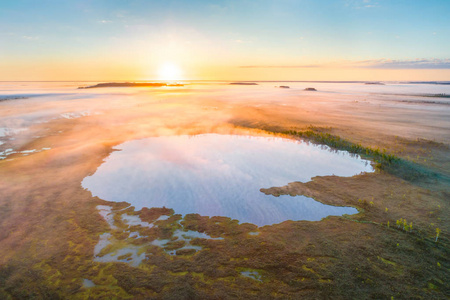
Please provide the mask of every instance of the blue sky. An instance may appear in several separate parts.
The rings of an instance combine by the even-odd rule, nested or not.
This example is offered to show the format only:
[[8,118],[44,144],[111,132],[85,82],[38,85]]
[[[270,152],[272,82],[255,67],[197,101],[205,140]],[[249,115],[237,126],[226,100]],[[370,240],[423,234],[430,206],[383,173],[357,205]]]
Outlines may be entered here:
[[343,67],[390,69],[421,69],[450,69],[450,1],[342,0],[315,1],[311,0],[213,1],[127,1],[105,0],[60,1],[2,0],[0,4],[0,67],[22,69],[25,78],[27,73],[25,63],[37,66],[60,64],[69,72],[76,62],[90,62],[99,73],[108,71],[106,65],[131,74],[143,65],[149,70],[156,67],[158,61],[167,60],[175,61],[188,69],[196,68],[204,71],[210,68],[237,68],[243,67],[266,68]]

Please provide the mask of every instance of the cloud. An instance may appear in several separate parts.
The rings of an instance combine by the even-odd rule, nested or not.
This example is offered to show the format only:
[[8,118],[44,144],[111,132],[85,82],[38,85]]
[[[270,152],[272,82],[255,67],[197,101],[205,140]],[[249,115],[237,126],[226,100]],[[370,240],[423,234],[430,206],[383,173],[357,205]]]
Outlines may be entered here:
[[357,62],[357,66],[359,63],[359,67],[366,68],[389,69],[450,69],[450,59],[425,59],[403,60],[380,59],[378,60],[370,60]]
[[26,36],[22,36],[23,39],[31,41],[36,40],[40,39],[39,38],[39,36],[28,36],[24,35]]
[[371,0],[346,0],[345,2],[345,6],[355,9],[372,8],[378,7],[378,2],[374,2]]
[[245,66],[239,66],[239,68],[318,68],[324,66],[322,65],[249,65]]
[[290,68],[294,69],[307,68],[356,68],[389,69],[450,69],[450,59],[425,59],[403,60],[379,59],[374,60],[352,61],[346,61],[332,62],[320,64],[287,65],[255,65],[239,66],[239,68],[278,68],[283,69]]
[[112,23],[112,21],[110,20],[98,20],[100,21],[96,21],[101,24],[105,24]]

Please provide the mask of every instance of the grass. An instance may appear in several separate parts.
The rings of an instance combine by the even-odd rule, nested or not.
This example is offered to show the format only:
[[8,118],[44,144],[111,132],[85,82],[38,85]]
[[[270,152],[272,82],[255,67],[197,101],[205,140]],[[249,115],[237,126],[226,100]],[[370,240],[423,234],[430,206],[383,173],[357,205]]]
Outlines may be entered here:
[[291,130],[283,132],[284,134],[301,138],[313,142],[313,143],[326,145],[335,150],[343,150],[353,154],[357,154],[364,158],[374,161],[377,169],[387,172],[410,182],[417,182],[422,181],[425,179],[439,179],[450,180],[449,178],[445,178],[446,176],[428,169],[424,166],[418,164],[401,158],[395,155],[387,153],[386,149],[381,150],[378,148],[366,147],[358,143],[358,144],[353,143],[338,136],[317,131],[314,127],[310,127],[305,130],[299,131]]

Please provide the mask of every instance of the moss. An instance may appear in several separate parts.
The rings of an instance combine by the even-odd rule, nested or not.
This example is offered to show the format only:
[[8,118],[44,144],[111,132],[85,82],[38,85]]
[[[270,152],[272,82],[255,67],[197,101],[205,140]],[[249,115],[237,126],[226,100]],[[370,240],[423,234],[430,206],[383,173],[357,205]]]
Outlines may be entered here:
[[4,289],[0,289],[0,299],[8,300],[12,300],[13,299],[11,294],[10,294],[6,291]]
[[184,276],[188,274],[188,272],[186,271],[182,271],[184,272],[169,272],[170,275],[177,276]]
[[117,257],[117,260],[127,260],[131,259],[132,255],[132,253],[126,253],[128,254],[121,255]]
[[103,248],[97,256],[101,257],[107,255],[107,254],[111,254],[113,255],[119,250],[128,247],[129,245],[126,240],[112,240],[112,243]]
[[197,251],[196,249],[181,249],[176,251],[176,255],[179,256],[193,255],[198,252]]
[[397,267],[397,264],[396,263],[383,258],[379,256],[376,257],[383,262],[383,263],[394,266],[395,267]]
[[[386,294],[381,287],[394,283],[389,293],[400,296],[400,289],[404,298],[429,293],[441,293],[445,286],[441,279],[445,278],[446,262],[442,247],[426,241],[419,247],[416,241],[417,235],[406,235],[396,230],[380,230],[367,220],[361,223],[351,222],[341,218],[329,218],[320,222],[289,222],[261,228],[224,217],[208,217],[192,214],[181,220],[181,216],[173,214],[166,220],[158,221],[158,227],[152,228],[133,226],[132,230],[148,237],[118,239],[129,235],[128,229],[120,227],[111,232],[113,245],[103,250],[101,255],[107,255],[130,245],[139,245],[138,254],[145,253],[146,258],[137,269],[125,263],[92,263],[92,252],[101,231],[88,232],[80,227],[80,219],[73,215],[67,221],[68,230],[73,233],[62,243],[65,249],[36,265],[34,271],[40,274],[42,289],[32,288],[35,293],[46,293],[64,298],[85,299],[89,298],[150,299],[168,297],[178,289],[194,292],[195,297],[210,299],[244,298],[250,299],[268,295],[272,298],[385,298]],[[173,233],[176,229],[190,229],[204,232],[213,237],[223,237],[223,240],[191,239],[190,244],[202,246],[204,250],[181,249],[185,242],[174,238]],[[391,203],[397,199],[414,199],[414,193],[408,194],[402,190],[390,198]],[[167,249],[149,244],[154,240],[165,237],[170,240]],[[93,281],[97,286],[88,289],[81,287],[82,277]],[[431,262],[436,270],[432,275],[426,268],[422,270],[418,265],[425,265]],[[238,270],[247,270],[255,275],[254,279],[243,277]],[[385,205],[377,205],[384,198],[376,196],[377,204],[372,207],[373,212],[380,207],[384,212]],[[427,282],[431,282],[439,289],[427,290]],[[418,283],[419,292],[411,288],[409,282]],[[158,210],[150,214],[155,221],[160,216]],[[173,256],[167,255],[168,248],[178,250]],[[127,214],[137,215],[141,213],[127,208]],[[8,294],[13,288],[4,289],[4,282],[0,287]],[[256,231],[261,232],[256,237],[247,233]],[[373,260],[366,259],[367,253],[377,258]],[[357,195],[362,199],[371,199],[371,195],[365,196]],[[406,260],[405,264],[398,265],[399,258]],[[436,267],[436,261],[443,263],[441,268]],[[395,213],[395,208],[390,206],[389,213]],[[372,177],[388,175],[372,173]],[[99,214],[94,210],[93,220],[100,221],[94,217]],[[414,224],[414,230],[419,230],[419,224]],[[360,271],[354,271],[356,266],[360,267]],[[399,242],[403,247],[394,247]],[[430,281],[433,275],[439,277]],[[47,241],[49,247],[54,243]],[[130,255],[119,258],[127,259]],[[24,283],[16,281],[16,285]],[[341,291],[349,291],[345,295]],[[441,238],[446,241],[443,233]]]
[[255,269],[239,267],[235,269],[242,275],[240,276],[242,276],[250,278],[254,280],[263,282],[264,280],[264,271],[259,269]]
[[305,265],[304,266],[303,264],[302,269],[308,272],[310,272],[314,274],[317,274],[313,269],[308,267]]
[[147,208],[145,207],[140,210],[139,215],[142,221],[144,221],[150,223],[154,222],[157,219],[163,215],[170,216],[171,216],[175,213],[173,209],[165,208],[166,207],[160,208]]
[[187,243],[183,240],[175,240],[177,241],[172,241],[168,242],[164,248],[164,249],[168,251],[173,250],[175,250],[183,247]]
[[439,289],[438,288],[437,286],[430,282],[428,284],[428,289],[435,290]]

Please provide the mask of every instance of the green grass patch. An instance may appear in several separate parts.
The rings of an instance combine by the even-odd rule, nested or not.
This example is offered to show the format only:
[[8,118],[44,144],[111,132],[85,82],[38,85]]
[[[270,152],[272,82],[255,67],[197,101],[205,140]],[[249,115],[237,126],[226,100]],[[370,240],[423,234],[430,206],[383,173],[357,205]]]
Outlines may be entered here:
[[317,144],[322,144],[336,150],[343,150],[353,154],[357,154],[364,158],[372,160],[376,163],[375,167],[380,170],[384,171],[408,181],[413,182],[417,182],[426,179],[444,179],[449,180],[445,175],[437,173],[428,169],[424,166],[418,164],[401,158],[395,155],[387,153],[386,149],[373,148],[353,143],[338,136],[327,133],[314,131],[314,128],[309,128],[302,131],[289,130],[282,133],[284,134],[302,138]]

